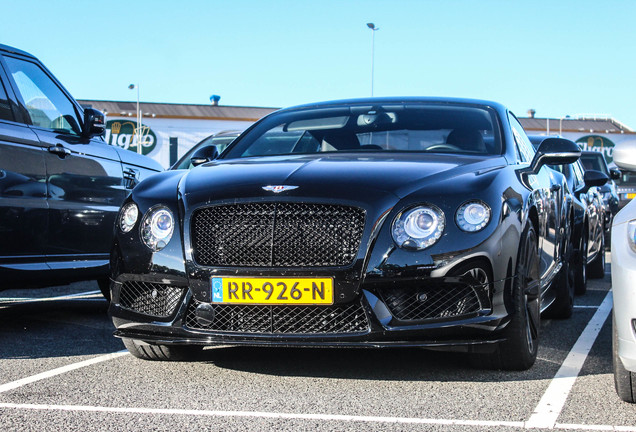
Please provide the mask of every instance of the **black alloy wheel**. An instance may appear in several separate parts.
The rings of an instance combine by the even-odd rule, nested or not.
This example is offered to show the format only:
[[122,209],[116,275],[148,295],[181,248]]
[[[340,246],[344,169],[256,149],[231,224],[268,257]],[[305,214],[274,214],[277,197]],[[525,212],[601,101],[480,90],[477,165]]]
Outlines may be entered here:
[[605,239],[604,235],[601,235],[601,244],[599,248],[598,255],[589,264],[589,278],[600,279],[605,277]]
[[575,295],[582,295],[586,293],[587,289],[587,258],[588,236],[588,230],[587,225],[584,225],[583,231],[581,237],[581,243],[576,257],[574,273],[575,279]]
[[627,370],[624,366],[618,355],[618,338],[615,318],[613,315],[612,330],[612,350],[614,379],[616,392],[622,400],[631,403],[636,403],[636,374]]
[[569,264],[573,254],[569,241],[565,243],[565,250],[562,256],[562,267],[557,276],[553,282],[556,293],[556,298],[554,301],[544,313],[544,316],[548,318],[564,319],[571,318],[573,311],[575,283],[574,265]]
[[481,368],[511,370],[526,370],[534,364],[537,356],[540,325],[540,283],[539,258],[536,233],[533,227],[529,226],[522,235],[511,297],[513,304],[510,321],[503,331],[503,335],[506,339],[491,353],[472,355],[471,360],[473,366]]
[[196,359],[204,347],[197,345],[162,345],[145,343],[136,339],[122,338],[124,345],[133,356],[143,360],[162,361],[188,361]]
[[488,275],[484,269],[477,267],[469,270],[463,273],[461,276],[470,276],[476,281],[478,285],[485,285],[489,283],[489,279]]

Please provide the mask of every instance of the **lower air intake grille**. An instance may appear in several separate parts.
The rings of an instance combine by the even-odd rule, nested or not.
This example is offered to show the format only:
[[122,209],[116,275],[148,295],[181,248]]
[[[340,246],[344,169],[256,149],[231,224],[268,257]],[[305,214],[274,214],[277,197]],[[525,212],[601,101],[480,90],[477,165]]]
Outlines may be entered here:
[[392,315],[399,320],[408,321],[416,321],[462,317],[474,315],[481,311],[483,307],[480,297],[472,286],[460,283],[455,284],[432,284],[432,286],[389,288],[383,289],[381,296]]
[[329,334],[358,333],[367,331],[369,327],[369,322],[362,306],[359,302],[345,305],[321,306],[285,306],[277,305],[273,306],[251,305],[214,305],[214,318],[211,324],[203,324],[198,322],[195,315],[196,308],[200,303],[194,299],[189,306],[185,321],[186,327],[191,329],[221,332],[230,332],[268,334]]
[[167,317],[173,314],[177,306],[181,300],[184,292],[184,288],[167,285],[163,284],[138,281],[127,281],[122,284],[119,297],[119,305],[123,308],[142,314],[158,317]]

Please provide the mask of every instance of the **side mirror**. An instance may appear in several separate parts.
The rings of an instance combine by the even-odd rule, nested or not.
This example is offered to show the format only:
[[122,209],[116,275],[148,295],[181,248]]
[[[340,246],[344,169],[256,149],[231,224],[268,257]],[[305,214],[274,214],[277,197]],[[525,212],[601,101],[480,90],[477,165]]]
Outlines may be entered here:
[[576,162],[580,157],[581,151],[578,145],[569,140],[561,138],[546,138],[540,144],[531,163],[530,168],[533,173],[537,173],[543,165],[566,165]]
[[106,128],[105,121],[105,117],[103,113],[95,109],[91,108],[85,108],[84,113],[83,136],[86,138],[91,138],[97,136],[104,136]]
[[614,162],[621,170],[635,172],[636,170],[636,142],[630,141],[632,142],[624,142],[616,144],[613,151],[613,158]]
[[610,171],[610,178],[614,180],[617,180],[621,178],[622,174],[620,170],[616,168],[611,168]]
[[604,173],[599,171],[593,170],[586,170],[584,174],[584,180],[586,189],[593,187],[599,187],[605,185],[610,178]]
[[197,166],[202,164],[216,159],[219,155],[218,148],[214,145],[209,145],[200,148],[192,154],[190,160],[193,166]]

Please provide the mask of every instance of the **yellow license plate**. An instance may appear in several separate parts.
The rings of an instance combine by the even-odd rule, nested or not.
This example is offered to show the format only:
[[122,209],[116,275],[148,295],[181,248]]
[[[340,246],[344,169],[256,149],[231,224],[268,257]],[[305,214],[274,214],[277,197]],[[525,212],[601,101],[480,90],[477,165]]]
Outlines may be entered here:
[[258,304],[262,305],[275,304],[298,305],[317,305],[322,304],[329,305],[333,304],[333,278],[287,278],[265,277],[211,277],[212,303],[237,304]]
[[634,199],[632,198],[636,197],[636,193],[627,193],[629,194],[625,194],[627,195],[627,199]]

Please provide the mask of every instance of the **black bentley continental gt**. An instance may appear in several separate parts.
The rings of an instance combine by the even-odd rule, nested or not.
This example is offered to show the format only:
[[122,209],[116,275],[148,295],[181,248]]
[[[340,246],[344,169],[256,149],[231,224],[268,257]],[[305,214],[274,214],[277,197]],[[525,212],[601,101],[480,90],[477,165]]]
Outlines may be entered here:
[[385,347],[412,346],[468,352],[476,367],[528,369],[536,360],[541,313],[547,309],[567,317],[571,282],[565,253],[569,207],[564,183],[556,184],[545,164],[569,164],[579,159],[580,149],[569,140],[548,137],[535,152],[517,118],[502,105],[487,101],[429,98],[372,98],[311,104],[280,110],[256,122],[218,157],[213,148],[193,154],[194,169],[163,172],[141,182],[121,208],[111,260],[112,275],[110,315],[127,348],[137,357],[153,360],[187,359],[206,346],[223,344],[273,346]]

